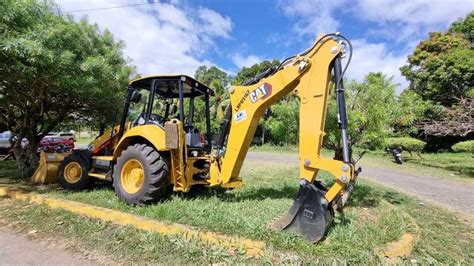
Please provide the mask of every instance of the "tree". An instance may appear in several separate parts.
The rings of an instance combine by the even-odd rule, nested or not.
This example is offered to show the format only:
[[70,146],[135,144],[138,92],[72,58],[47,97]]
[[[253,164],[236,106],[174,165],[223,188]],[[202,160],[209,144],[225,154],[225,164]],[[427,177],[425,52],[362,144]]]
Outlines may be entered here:
[[472,46],[474,27],[474,12],[471,12],[465,19],[453,23],[449,31],[444,33],[438,32],[431,33],[428,39],[419,43],[412,55],[408,57],[408,64],[400,68],[401,72],[410,82],[409,89],[414,91],[418,94],[425,100],[429,100],[444,106],[450,106],[455,103],[461,98],[474,96],[474,50]]
[[457,21],[452,24],[449,30],[449,32],[456,33],[461,33],[465,35],[469,40],[471,43],[474,42],[474,11],[469,14],[468,14],[465,19],[462,19]]
[[[385,139],[392,131],[391,126],[395,116],[395,110],[399,108],[395,91],[397,84],[393,83],[393,77],[388,77],[381,73],[369,73],[361,84],[353,80],[345,85],[345,89],[348,123],[349,147],[356,146],[371,149],[381,147]],[[341,159],[342,155],[342,141],[337,116],[337,108],[335,99],[333,96],[329,101],[325,127],[326,134],[323,145],[327,148],[335,152],[335,158]]]
[[[122,105],[123,97],[128,79],[133,70],[122,55],[122,43],[116,42],[110,32],[99,30],[97,25],[90,25],[85,18],[75,23],[71,17],[60,16],[54,12],[59,9],[52,3],[48,1],[37,2],[33,0],[16,1],[12,0],[0,1],[0,123],[4,123],[16,138],[12,142],[21,176],[26,177],[31,175],[38,165],[37,147],[40,140],[60,123],[71,121],[105,122],[113,119],[115,106]],[[24,137],[30,141],[26,149],[21,149],[21,141]]]
[[[210,109],[211,117],[211,130],[214,135],[219,131],[219,126],[222,120],[225,109],[229,103],[229,95],[227,87],[230,83],[230,78],[227,73],[221,70],[215,66],[209,68],[206,66],[199,66],[195,73],[195,79],[209,87],[214,90],[215,94],[213,98],[212,96],[210,100],[211,111]],[[195,102],[195,109],[196,117],[205,117],[205,106],[203,102]],[[201,130],[205,128],[205,120],[201,119],[201,121],[196,121],[196,126],[201,129]]]
[[439,118],[418,122],[415,126],[427,135],[436,136],[456,136],[465,137],[474,133],[474,98],[463,98],[456,104],[451,107],[441,107],[440,116]]
[[279,145],[285,145],[294,144],[298,143],[299,121],[299,101],[296,96],[290,95],[272,106],[270,114],[264,119],[263,124],[264,127],[270,134],[269,138],[272,143]]
[[424,119],[425,113],[428,109],[432,108],[431,102],[422,100],[418,94],[411,90],[404,90],[399,96],[397,100],[397,107],[392,110],[394,113],[394,118],[390,126],[393,128],[393,135],[403,137],[415,134],[418,132],[418,128],[415,126],[416,122]]
[[195,79],[204,84],[208,86],[212,87],[213,82],[218,82],[220,86],[216,87],[218,88],[212,88],[215,90],[219,90],[225,86],[230,83],[230,78],[227,73],[221,70],[215,66],[208,67],[203,65],[203,66],[198,67],[198,68],[195,73]]

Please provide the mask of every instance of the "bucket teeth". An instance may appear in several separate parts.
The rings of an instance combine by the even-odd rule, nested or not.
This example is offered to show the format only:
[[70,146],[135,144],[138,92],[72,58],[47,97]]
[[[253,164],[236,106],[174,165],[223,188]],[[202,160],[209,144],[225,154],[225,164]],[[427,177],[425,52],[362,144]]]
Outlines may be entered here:
[[325,197],[326,192],[321,185],[315,186],[315,184],[308,183],[300,187],[296,198],[292,206],[286,214],[274,223],[273,228],[281,230],[286,230],[298,233],[307,239],[310,243],[317,243],[325,236],[327,229],[333,221],[333,211]]

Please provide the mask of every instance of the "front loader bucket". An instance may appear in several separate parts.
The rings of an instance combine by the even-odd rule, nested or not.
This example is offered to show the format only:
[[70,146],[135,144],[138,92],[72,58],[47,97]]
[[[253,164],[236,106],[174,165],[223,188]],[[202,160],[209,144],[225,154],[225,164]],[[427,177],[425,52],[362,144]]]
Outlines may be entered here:
[[72,153],[47,153],[43,151],[40,154],[39,165],[35,172],[31,177],[31,181],[39,184],[54,183],[58,182],[58,176],[60,163],[64,160],[65,157]]
[[312,243],[316,243],[324,237],[327,229],[332,222],[334,215],[325,196],[326,191],[308,182],[300,187],[296,198],[292,206],[287,213],[276,222],[273,226],[275,229],[293,231],[303,236]]

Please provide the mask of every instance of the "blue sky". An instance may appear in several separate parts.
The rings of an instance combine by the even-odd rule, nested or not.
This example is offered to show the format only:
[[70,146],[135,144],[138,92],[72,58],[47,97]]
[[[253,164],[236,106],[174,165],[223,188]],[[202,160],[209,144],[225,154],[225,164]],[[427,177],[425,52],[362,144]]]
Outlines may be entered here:
[[[394,81],[400,84],[399,91],[407,86],[407,82],[400,74],[398,68],[406,62],[407,55],[411,53],[418,42],[428,36],[428,32],[446,30],[451,23],[474,9],[474,0],[414,0],[408,1],[386,0],[335,0],[331,1],[317,0],[226,0],[198,0],[194,1],[180,0],[170,0],[151,4],[71,13],[77,19],[87,15],[90,22],[97,23],[101,29],[107,28],[119,39],[123,40],[126,46],[124,52],[131,60],[141,74],[178,73],[192,74],[199,65],[215,65],[231,74],[235,74],[242,66],[248,66],[265,59],[281,59],[299,52],[307,48],[319,33],[339,32],[351,39],[354,45],[354,58],[347,74],[349,78],[360,80],[370,71],[380,71],[394,77]],[[147,3],[147,0],[58,0],[58,4],[63,12]]]

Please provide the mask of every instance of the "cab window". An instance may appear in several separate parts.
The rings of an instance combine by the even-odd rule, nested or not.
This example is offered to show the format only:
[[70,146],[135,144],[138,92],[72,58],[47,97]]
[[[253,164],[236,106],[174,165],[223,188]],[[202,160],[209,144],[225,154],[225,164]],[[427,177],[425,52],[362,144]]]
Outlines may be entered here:
[[141,125],[145,123],[145,116],[149,94],[149,90],[139,88],[135,90],[142,96],[140,96],[140,100],[137,102],[131,102],[129,108],[127,116],[127,120],[128,122],[132,122],[133,125]]

